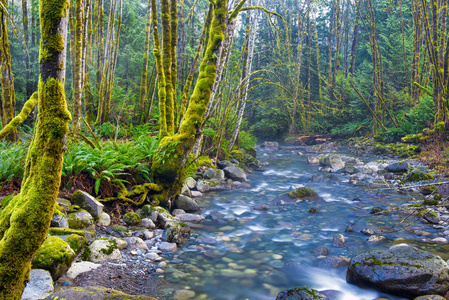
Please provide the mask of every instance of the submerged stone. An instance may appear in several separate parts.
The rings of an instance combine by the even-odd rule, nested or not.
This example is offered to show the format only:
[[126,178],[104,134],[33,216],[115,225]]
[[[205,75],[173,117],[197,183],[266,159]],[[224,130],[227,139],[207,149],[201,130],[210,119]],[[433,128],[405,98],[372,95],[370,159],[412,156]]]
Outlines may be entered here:
[[325,295],[321,294],[317,291],[306,286],[307,287],[297,287],[289,289],[285,291],[282,291],[277,295],[276,300],[326,300],[328,299]]

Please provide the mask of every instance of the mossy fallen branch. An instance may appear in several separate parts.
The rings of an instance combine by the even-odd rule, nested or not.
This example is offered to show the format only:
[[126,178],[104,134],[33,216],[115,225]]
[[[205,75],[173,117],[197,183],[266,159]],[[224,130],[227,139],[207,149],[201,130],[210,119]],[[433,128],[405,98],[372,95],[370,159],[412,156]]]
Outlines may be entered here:
[[[157,194],[162,191],[162,187],[154,183],[145,183],[145,184],[134,186],[131,191],[124,189],[118,193],[117,197],[111,197],[103,199],[98,199],[102,202],[107,202],[117,200],[121,200],[125,202],[130,203],[136,206],[140,206],[144,204],[147,199],[149,193],[151,196],[151,204],[158,205],[160,200]],[[135,201],[131,198],[137,198],[137,196],[139,200]]]
[[36,92],[34,93],[33,93],[29,100],[25,103],[20,113],[7,124],[0,132],[0,140],[4,139],[10,133],[22,123],[25,121],[25,120],[29,115],[30,114],[37,103],[38,99],[38,93]]

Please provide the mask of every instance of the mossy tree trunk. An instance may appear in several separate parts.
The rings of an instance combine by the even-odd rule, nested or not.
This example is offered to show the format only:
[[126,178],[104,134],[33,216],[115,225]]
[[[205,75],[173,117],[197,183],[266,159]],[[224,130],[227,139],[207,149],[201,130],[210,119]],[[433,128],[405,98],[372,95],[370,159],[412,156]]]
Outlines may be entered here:
[[40,74],[38,92],[39,113],[34,138],[28,151],[21,191],[0,214],[0,299],[20,299],[22,293],[29,276],[32,258],[46,237],[55,205],[60,184],[63,156],[64,142],[70,120],[70,116],[65,99],[64,87],[67,26],[67,19],[69,4],[68,0],[40,0],[41,39],[39,63],[40,67]]
[[[216,80],[220,46],[225,36],[227,18],[227,0],[218,0],[213,3],[212,20],[206,50],[201,64],[198,78],[186,112],[179,129],[179,132],[173,135],[162,136],[158,149],[153,158],[152,170],[155,182],[164,187],[164,198],[160,201],[166,203],[170,197],[179,193],[184,177],[184,169],[189,158],[197,135],[203,123],[203,117],[211,97],[212,89]],[[157,18],[154,13],[153,18],[153,28],[155,36],[155,52],[158,69],[159,80],[162,81],[161,77],[168,73],[162,71],[161,57],[158,51],[158,41],[156,24]],[[160,84],[158,88],[163,88],[167,85],[164,80],[164,84]],[[155,5],[155,0],[151,1]],[[167,35],[162,38],[167,39]],[[164,56],[164,60],[169,58]],[[161,89],[159,93],[161,96]]]
[[[6,0],[1,0],[2,7],[0,9],[0,68],[1,76],[2,98],[0,101],[1,107],[1,116],[2,126],[5,127],[14,117],[15,96],[14,83],[14,79],[11,67],[11,58],[8,34],[8,29],[7,25],[8,19],[7,12],[3,8],[7,7]],[[5,138],[10,141],[14,141],[18,138],[15,129]]]
[[84,32],[83,28],[84,24],[84,0],[75,0],[73,2],[75,15],[74,22],[74,30],[71,34],[75,37],[72,40],[74,41],[73,50],[75,51],[70,54],[75,58],[71,61],[74,61],[73,68],[74,77],[73,78],[74,93],[73,118],[73,131],[75,134],[79,131],[81,123],[80,123],[82,116],[82,97],[84,73],[83,50],[83,36]]
[[148,4],[147,13],[146,27],[145,42],[143,54],[143,66],[140,87],[140,98],[139,119],[139,123],[142,124],[145,122],[145,118],[146,114],[145,109],[145,105],[147,93],[147,88],[148,66],[149,54],[151,26],[151,0],[150,0]]

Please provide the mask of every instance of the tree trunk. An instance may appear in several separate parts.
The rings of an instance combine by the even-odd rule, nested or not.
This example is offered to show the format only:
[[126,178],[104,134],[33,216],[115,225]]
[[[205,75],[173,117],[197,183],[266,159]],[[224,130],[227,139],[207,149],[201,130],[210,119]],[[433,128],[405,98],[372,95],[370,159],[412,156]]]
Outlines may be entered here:
[[74,56],[74,65],[72,65],[74,71],[74,75],[73,79],[74,83],[74,94],[73,123],[72,122],[74,134],[77,134],[80,128],[80,123],[82,116],[82,102],[83,80],[84,65],[83,58],[83,39],[84,9],[84,5],[83,0],[75,0],[74,3],[76,5],[75,10],[75,20],[74,32],[71,34],[74,35],[74,53],[70,54]]
[[143,125],[145,118],[145,106],[147,91],[148,64],[149,54],[150,37],[151,21],[151,1],[149,1],[147,11],[146,31],[143,58],[143,64],[141,81],[140,86],[140,100],[139,123]]
[[[0,8],[0,64],[2,95],[1,106],[2,104],[2,117],[1,115],[2,126],[5,127],[14,118],[15,94],[13,73],[11,67],[11,58],[8,34],[8,26],[7,28],[8,19],[7,12],[2,8]],[[13,141],[17,140],[17,134],[15,129],[6,138],[6,140]],[[6,0],[1,0],[2,7],[7,7]]]
[[67,31],[67,21],[69,2],[65,0],[48,0],[40,2],[41,31],[42,35],[40,51],[40,73],[38,94],[39,108],[38,119],[34,138],[29,149],[25,165],[25,171],[21,191],[0,214],[0,299],[20,299],[22,293],[26,283],[29,279],[32,258],[46,237],[53,213],[60,184],[63,156],[64,140],[67,132],[70,115],[66,105],[64,89],[66,41]]

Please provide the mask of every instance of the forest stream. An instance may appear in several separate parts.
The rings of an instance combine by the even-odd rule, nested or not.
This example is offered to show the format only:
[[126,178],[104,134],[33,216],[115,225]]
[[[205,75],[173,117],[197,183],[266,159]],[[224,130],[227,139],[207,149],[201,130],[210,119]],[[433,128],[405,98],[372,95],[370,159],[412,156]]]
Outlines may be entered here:
[[[162,275],[175,286],[188,288],[195,292],[195,299],[274,299],[279,291],[295,286],[307,286],[319,290],[332,290],[346,300],[355,299],[374,299],[380,297],[391,299],[403,299],[368,289],[362,289],[347,283],[345,279],[346,267],[334,268],[336,256],[352,257],[361,252],[379,249],[387,249],[393,244],[408,243],[430,251],[448,260],[448,254],[439,252],[446,246],[422,243],[423,237],[416,234],[417,229],[427,232],[427,240],[441,235],[441,227],[425,224],[412,218],[398,226],[404,215],[373,215],[369,213],[373,207],[399,206],[412,201],[418,194],[401,194],[392,190],[369,189],[349,184],[350,176],[339,173],[329,173],[335,176],[332,180],[322,180],[327,173],[320,172],[318,165],[308,163],[307,156],[292,150],[271,152],[258,150],[258,157],[262,163],[268,162],[264,172],[255,172],[250,175],[248,181],[252,188],[209,192],[199,202],[206,220],[200,225],[193,225],[193,238],[182,247],[181,251],[175,252],[168,266],[168,274]],[[277,204],[271,201],[277,196],[301,185],[314,189],[321,198],[316,202],[308,202]],[[360,232],[366,228],[383,234],[387,239],[381,242],[367,242],[368,236]],[[345,237],[345,245],[338,247],[333,245],[333,237],[342,233]],[[365,163],[379,159],[378,157],[358,158]],[[320,256],[324,247],[329,249],[329,256]],[[262,210],[253,209],[257,205],[268,205]],[[350,224],[354,232],[344,232]],[[308,212],[313,206],[319,213]],[[170,293],[175,289],[167,288],[164,293]],[[396,230],[409,224],[406,230]]]

